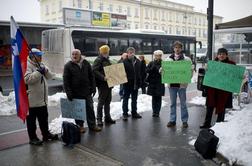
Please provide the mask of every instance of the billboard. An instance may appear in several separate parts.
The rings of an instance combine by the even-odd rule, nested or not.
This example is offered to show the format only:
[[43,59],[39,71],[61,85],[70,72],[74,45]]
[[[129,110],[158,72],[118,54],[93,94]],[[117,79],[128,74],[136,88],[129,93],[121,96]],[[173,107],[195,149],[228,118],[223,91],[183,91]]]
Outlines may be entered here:
[[92,15],[92,25],[95,26],[100,26],[109,27],[110,25],[110,15],[109,13],[97,12],[94,11]]
[[112,14],[111,15],[111,27],[119,27],[126,28],[127,24],[127,17],[126,15]]
[[68,8],[63,8],[63,23],[67,25],[78,25],[87,26],[91,26],[91,11],[85,10],[76,9]]

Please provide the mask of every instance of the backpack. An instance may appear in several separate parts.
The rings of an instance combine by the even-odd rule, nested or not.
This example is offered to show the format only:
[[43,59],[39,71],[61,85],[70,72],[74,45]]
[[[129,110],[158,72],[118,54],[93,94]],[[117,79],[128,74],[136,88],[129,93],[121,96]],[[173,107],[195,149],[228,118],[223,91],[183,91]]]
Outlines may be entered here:
[[199,132],[199,135],[194,145],[195,149],[204,157],[202,158],[208,159],[212,159],[216,154],[217,145],[219,141],[219,139],[218,137],[214,135],[214,131],[211,129],[204,129]]
[[70,145],[70,146],[72,145],[80,142],[81,135],[80,134],[80,130],[79,126],[78,126],[73,123],[65,121],[63,121],[62,125],[61,136],[62,134],[61,138],[63,142],[64,142],[66,146]]

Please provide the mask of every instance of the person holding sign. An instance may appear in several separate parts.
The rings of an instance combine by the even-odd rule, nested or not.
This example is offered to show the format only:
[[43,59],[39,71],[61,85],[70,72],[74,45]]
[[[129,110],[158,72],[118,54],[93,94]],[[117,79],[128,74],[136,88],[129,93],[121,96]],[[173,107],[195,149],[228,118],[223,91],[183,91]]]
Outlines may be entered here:
[[162,96],[164,96],[165,92],[165,87],[163,83],[161,81],[161,74],[159,71],[160,67],[161,69],[161,65],[162,59],[163,51],[159,50],[155,50],[153,54],[154,58],[154,61],[151,61],[148,65],[146,69],[146,72],[148,75],[145,81],[148,83],[147,92],[147,94],[152,96],[152,109],[153,111],[152,116],[155,117],[159,117],[159,113],[161,108],[162,102]]
[[109,59],[109,54],[110,48],[106,45],[104,45],[99,48],[99,55],[95,60],[93,66],[93,72],[95,77],[96,83],[96,87],[97,85],[99,95],[98,99],[97,114],[97,124],[102,127],[103,123],[102,119],[103,115],[103,109],[104,107],[105,119],[105,123],[110,124],[114,124],[117,122],[111,118],[110,111],[110,105],[112,97],[112,88],[110,88],[108,87],[107,78],[105,77],[104,68],[106,66],[110,66],[111,64],[110,60]]
[[124,84],[123,85],[124,92],[123,97],[122,110],[123,108],[123,120],[125,120],[125,122],[128,118],[128,101],[131,94],[131,101],[132,99],[131,108],[132,118],[137,119],[142,118],[142,116],[141,115],[137,113],[137,104],[138,90],[140,86],[141,88],[141,65],[140,61],[135,55],[135,48],[131,47],[130,46],[127,50],[128,58],[123,61],[127,77],[128,82]]
[[[63,79],[64,89],[66,93],[68,100],[72,101],[74,99],[85,99],[86,101],[86,109],[87,121],[89,129],[93,131],[97,132],[101,131],[101,128],[97,126],[96,125],[95,115],[94,112],[92,95],[94,96],[96,92],[95,81],[91,66],[88,61],[82,58],[80,50],[76,49],[75,48],[72,52],[71,60],[65,64],[64,68]],[[80,126],[80,132],[83,133],[85,132],[84,124],[84,120],[78,120],[76,119],[75,121],[78,126]]]
[[[205,87],[207,88],[206,105],[207,106],[206,111],[206,115],[204,123],[199,127],[202,128],[209,128],[211,127],[211,123],[212,115],[215,107],[215,113],[218,114],[216,123],[217,122],[222,122],[224,121],[225,113],[225,108],[232,108],[232,94],[233,93],[222,90],[210,87]],[[224,48],[220,48],[219,50],[218,48],[217,56],[214,60],[219,62],[231,64],[235,65],[235,62],[231,61],[228,57],[228,51]]]
[[[41,62],[43,53],[39,50],[35,48],[32,48],[29,55],[27,66],[27,70],[25,74],[24,79],[26,84],[29,103],[29,114],[27,117],[27,128],[28,134],[30,141],[29,143],[32,145],[42,145],[42,144],[44,140],[45,141],[58,139],[58,136],[50,133],[48,129],[48,111],[47,107],[48,101],[48,87],[47,80],[52,78],[53,77],[53,73]],[[36,134],[36,117],[38,120],[39,124],[42,135],[43,136],[43,141],[39,139]]]
[[[171,104],[170,105],[170,120],[167,125],[167,127],[172,127],[176,126],[176,111],[177,99],[177,95],[178,95],[180,99],[181,111],[181,119],[183,123],[182,127],[185,128],[189,127],[188,126],[188,111],[186,103],[186,89],[188,84],[186,83],[172,83],[170,84],[169,85],[169,91]],[[182,48],[183,46],[181,42],[177,41],[173,44],[174,53],[167,58],[168,61],[191,61],[191,59],[190,58],[185,56],[182,52]]]

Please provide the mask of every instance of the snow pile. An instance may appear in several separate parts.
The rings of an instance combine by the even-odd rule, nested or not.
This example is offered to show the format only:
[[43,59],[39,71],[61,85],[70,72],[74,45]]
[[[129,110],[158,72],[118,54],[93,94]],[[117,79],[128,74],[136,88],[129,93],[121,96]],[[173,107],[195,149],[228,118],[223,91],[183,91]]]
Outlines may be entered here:
[[216,123],[212,128],[215,132],[216,136],[218,136],[220,140],[219,145],[217,151],[227,158],[229,159],[230,164],[237,163],[235,164],[242,165],[248,165],[246,166],[252,165],[252,127],[251,123],[252,115],[252,105],[251,103],[248,107],[240,111],[230,111],[227,115],[225,119],[228,122]]
[[16,107],[15,100],[15,96],[14,92],[12,92],[8,95],[10,96],[3,96],[1,92],[0,95],[0,116],[5,115],[12,115],[16,114]]
[[189,103],[199,105],[203,105],[204,106],[206,102],[206,98],[201,96],[197,96],[193,98],[189,101]]
[[61,133],[61,126],[63,121],[66,121],[74,123],[76,122],[72,119],[64,118],[62,118],[61,114],[59,118],[55,118],[54,121],[53,119],[49,126],[49,130],[50,132],[55,134],[55,133],[59,134],[57,133]]
[[57,93],[51,96],[48,96],[48,106],[59,106],[60,102],[60,98],[66,98],[66,94],[62,92],[58,93]]
[[193,76],[191,79],[191,83],[196,83],[198,78],[198,74],[199,73],[195,72],[194,71]]

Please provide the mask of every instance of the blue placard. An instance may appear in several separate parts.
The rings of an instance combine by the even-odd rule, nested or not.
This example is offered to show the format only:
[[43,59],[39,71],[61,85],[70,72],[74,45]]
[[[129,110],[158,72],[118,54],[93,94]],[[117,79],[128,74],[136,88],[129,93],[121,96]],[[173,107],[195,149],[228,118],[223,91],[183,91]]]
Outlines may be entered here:
[[65,98],[61,98],[60,101],[62,116],[62,117],[67,118],[75,119],[80,120],[86,120],[86,101],[83,99],[74,99],[71,101]]

